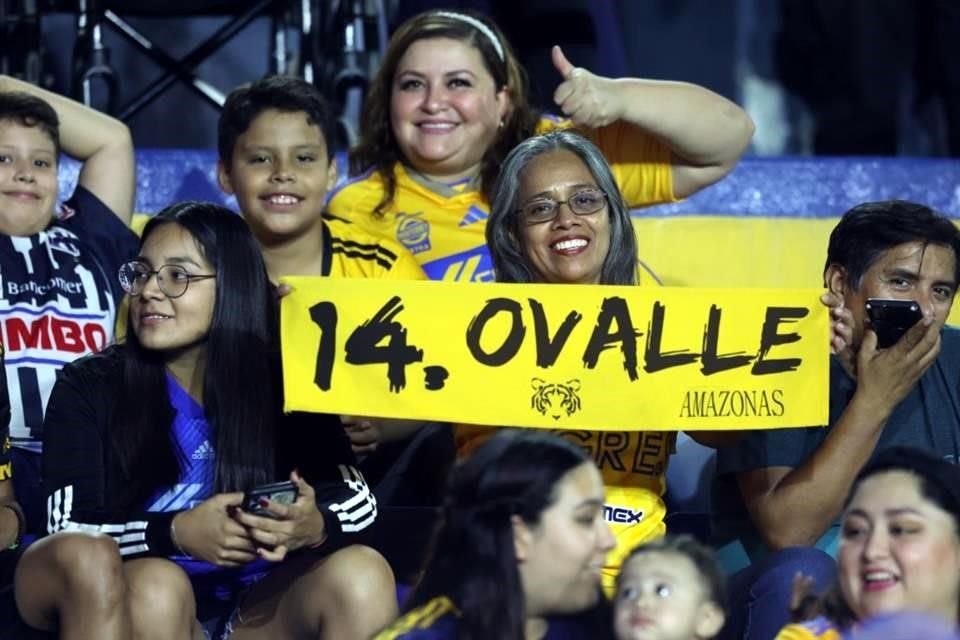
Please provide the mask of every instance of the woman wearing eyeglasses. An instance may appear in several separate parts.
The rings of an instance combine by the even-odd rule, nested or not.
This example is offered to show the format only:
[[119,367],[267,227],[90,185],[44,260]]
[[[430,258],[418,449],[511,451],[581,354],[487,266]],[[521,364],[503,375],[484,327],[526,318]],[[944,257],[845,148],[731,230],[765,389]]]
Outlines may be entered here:
[[[395,615],[393,575],[383,558],[370,548],[349,544],[376,519],[376,503],[355,467],[354,457],[342,428],[333,416],[283,415],[273,295],[258,246],[241,218],[218,205],[184,202],[160,212],[145,226],[138,258],[120,268],[120,282],[131,298],[126,342],[66,366],[53,391],[44,424],[44,475],[48,498],[48,537],[29,549],[17,570],[16,595],[20,614],[31,627],[59,631],[62,638],[203,638],[206,631],[217,638],[364,638]],[[288,505],[260,498],[256,514],[244,502],[244,491],[285,479],[295,484],[297,498]]]
[[[600,149],[584,137],[568,131],[557,131],[523,141],[507,156],[496,184],[486,236],[498,282],[526,283],[638,285],[640,281],[637,243],[629,212],[613,174]],[[556,432],[590,452],[600,470],[606,486],[606,504],[620,508],[621,518],[607,517],[618,541],[603,570],[603,587],[611,595],[621,559],[636,545],[664,534],[666,509],[663,500],[667,463],[675,442],[675,432],[600,432],[586,429]],[[459,455],[466,456],[493,431],[486,427],[458,426],[456,436]]]

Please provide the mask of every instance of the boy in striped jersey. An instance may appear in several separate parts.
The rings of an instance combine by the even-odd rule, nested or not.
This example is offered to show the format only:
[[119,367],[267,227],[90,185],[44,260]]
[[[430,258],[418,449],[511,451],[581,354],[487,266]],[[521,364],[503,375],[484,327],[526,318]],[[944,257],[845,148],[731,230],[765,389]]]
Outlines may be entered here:
[[[327,194],[338,178],[333,155],[333,121],[329,106],[316,88],[297,77],[270,76],[233,90],[227,98],[218,123],[218,181],[223,191],[236,196],[238,206],[260,245],[271,281],[278,282],[282,276],[301,275],[360,278],[427,279],[422,269],[406,248],[390,239],[375,236],[348,221],[324,213]],[[382,420],[347,416],[341,418],[371,486],[388,473],[395,459],[424,423],[417,421]]]
[[323,214],[328,189],[337,181],[337,171],[333,156],[331,111],[318,90],[307,82],[293,77],[271,76],[230,92],[221,114],[218,127],[218,181],[223,191],[236,196],[238,207],[260,244],[271,280],[275,282],[285,275],[425,279],[422,270],[409,252],[398,243],[374,237],[344,220]]

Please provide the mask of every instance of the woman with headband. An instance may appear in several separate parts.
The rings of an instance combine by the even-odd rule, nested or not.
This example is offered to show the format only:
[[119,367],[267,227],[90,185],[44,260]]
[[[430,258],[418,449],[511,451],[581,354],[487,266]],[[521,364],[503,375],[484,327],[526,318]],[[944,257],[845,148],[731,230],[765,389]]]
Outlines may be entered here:
[[[493,184],[504,158],[519,143],[536,134],[576,126],[601,148],[609,162],[628,206],[635,207],[682,198],[722,178],[732,169],[752,137],[753,125],[746,113],[732,102],[701,87],[685,83],[603,78],[571,64],[556,46],[552,55],[561,80],[553,97],[565,118],[543,117],[528,101],[526,75],[497,25],[480,15],[431,10],[411,18],[395,31],[365,101],[359,145],[351,151],[352,180],[329,196],[328,213],[352,222],[379,237],[394,238],[410,250],[431,280],[492,281],[495,275],[484,238]],[[354,447],[366,448],[407,436],[372,419],[344,423]],[[652,272],[641,271],[639,285],[659,282]]]
[[594,141],[609,160],[628,205],[635,207],[683,198],[716,181],[730,171],[750,141],[754,126],[746,113],[735,104],[707,89],[686,83],[604,78],[572,65],[557,46],[551,54],[560,79],[553,99],[564,118],[544,117],[528,102],[526,76],[499,28],[483,16],[447,11],[430,11],[411,18],[395,31],[365,101],[359,143],[351,153],[351,170],[356,178],[330,196],[329,212],[407,246],[432,279],[493,280],[493,273],[484,239],[492,184],[507,153],[529,136],[574,125]]

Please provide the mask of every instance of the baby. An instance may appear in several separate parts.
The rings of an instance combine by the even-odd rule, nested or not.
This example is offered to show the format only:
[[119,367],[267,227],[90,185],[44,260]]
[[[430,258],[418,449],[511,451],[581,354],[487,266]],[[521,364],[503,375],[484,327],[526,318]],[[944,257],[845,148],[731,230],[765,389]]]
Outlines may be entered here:
[[618,577],[614,608],[614,627],[616,640],[707,640],[718,634],[724,623],[725,583],[723,574],[715,559],[712,551],[689,536],[668,536],[636,547],[624,561]]

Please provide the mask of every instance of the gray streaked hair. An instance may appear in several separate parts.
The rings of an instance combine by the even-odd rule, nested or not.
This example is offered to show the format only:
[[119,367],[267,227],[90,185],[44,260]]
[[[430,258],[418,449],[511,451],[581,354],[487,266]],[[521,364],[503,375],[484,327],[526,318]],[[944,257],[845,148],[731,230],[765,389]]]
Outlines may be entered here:
[[600,284],[632,285],[637,283],[637,243],[628,208],[605,158],[599,148],[582,136],[567,130],[559,130],[529,138],[514,148],[505,159],[494,187],[491,212],[486,229],[486,241],[492,259],[497,281],[522,283],[539,281],[539,276],[521,247],[520,219],[517,200],[522,172],[532,160],[544,154],[559,150],[568,150],[580,158],[589,170],[598,186],[607,196],[610,228],[609,251],[603,262],[600,278]]

